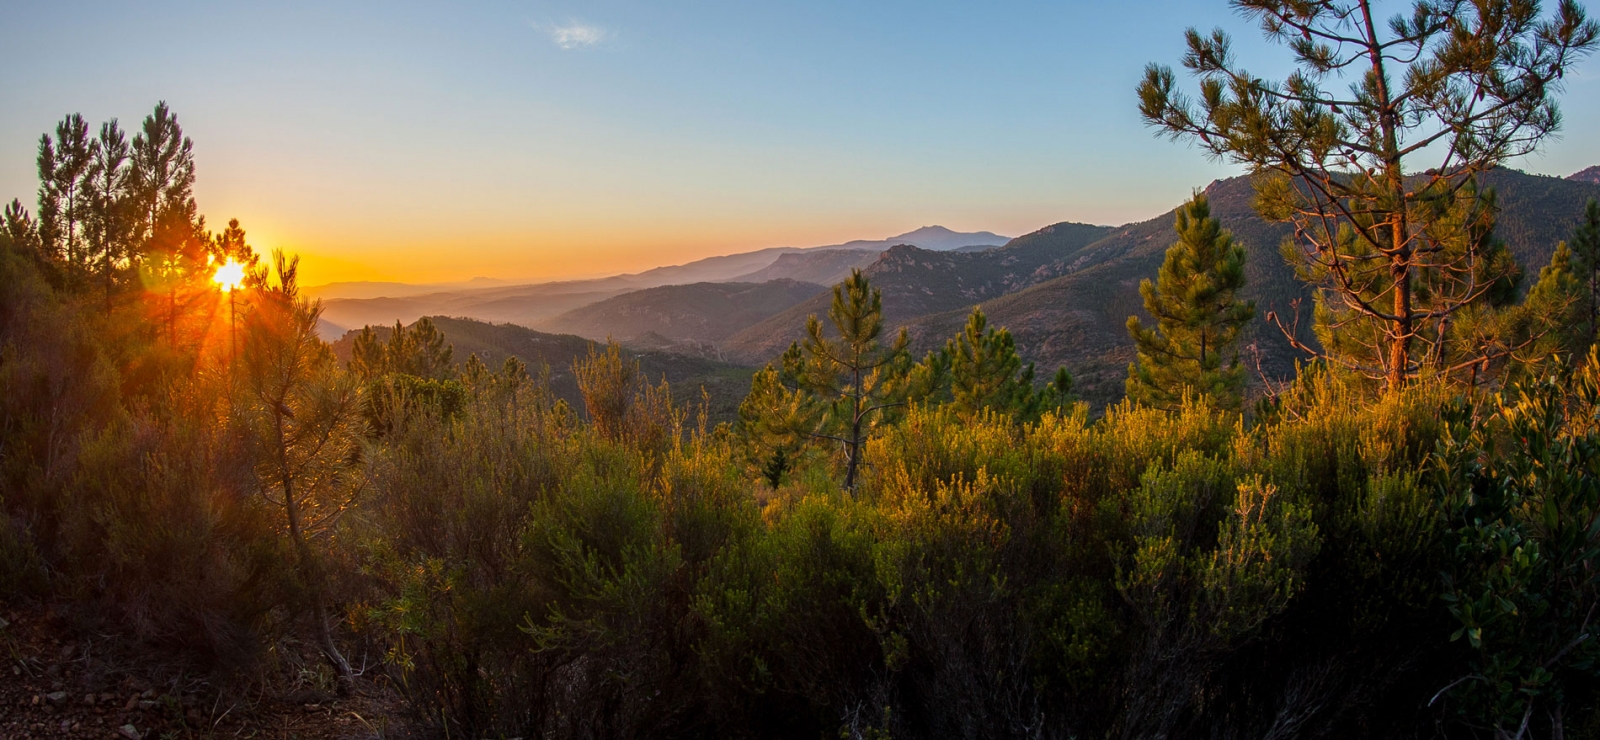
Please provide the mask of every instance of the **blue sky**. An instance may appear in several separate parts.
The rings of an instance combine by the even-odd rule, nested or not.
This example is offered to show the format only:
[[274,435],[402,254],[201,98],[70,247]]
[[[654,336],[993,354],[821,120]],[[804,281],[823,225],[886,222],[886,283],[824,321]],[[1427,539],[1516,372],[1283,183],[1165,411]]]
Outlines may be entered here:
[[[1279,54],[1222,2],[806,2],[314,2],[78,2],[58,0],[11,9],[0,31],[0,61],[8,71],[0,120],[0,195],[34,201],[36,139],[67,112],[81,112],[93,123],[115,116],[131,129],[157,100],[167,100],[197,144],[199,206],[214,225],[239,216],[256,244],[306,254],[309,282],[343,279],[451,280],[477,276],[521,278],[603,274],[767,246],[816,244],[887,236],[929,224],[1015,235],[1062,220],[1119,223],[1156,216],[1208,181],[1234,173],[1189,147],[1154,137],[1137,117],[1133,90],[1147,61],[1177,62],[1186,26],[1230,29],[1251,67],[1270,73]],[[1560,176],[1600,162],[1600,67],[1590,58],[1568,79],[1565,134],[1519,167]]]

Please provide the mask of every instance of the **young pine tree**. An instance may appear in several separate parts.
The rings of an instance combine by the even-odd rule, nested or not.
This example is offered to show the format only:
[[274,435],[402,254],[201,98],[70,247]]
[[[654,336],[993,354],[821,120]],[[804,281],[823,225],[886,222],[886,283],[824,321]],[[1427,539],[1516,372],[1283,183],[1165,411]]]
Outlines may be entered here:
[[37,255],[39,250],[37,224],[18,199],[13,199],[0,216],[0,243],[8,244],[12,247],[27,254]]
[[906,384],[907,395],[911,400],[928,399],[950,402],[959,412],[969,414],[985,409],[1031,419],[1046,411],[1072,402],[1072,378],[1065,368],[1060,368],[1051,382],[1042,388],[1034,387],[1035,369],[1033,363],[1024,363],[1017,351],[1013,337],[1006,328],[990,328],[981,308],[975,308],[962,332],[947,342],[943,349],[931,353],[912,370]]
[[883,330],[881,291],[871,287],[866,275],[854,269],[850,277],[833,288],[833,301],[828,314],[838,338],[824,336],[823,324],[815,315],[808,318],[806,342],[792,346],[784,357],[784,373],[822,409],[818,427],[808,434],[811,438],[833,440],[843,446],[846,457],[845,488],[854,490],[866,436],[885,411],[903,405],[899,387],[909,369],[908,336],[903,329],[887,347],[880,340]]
[[304,301],[297,292],[297,258],[287,260],[282,253],[274,253],[275,286],[262,281],[256,288],[244,329],[243,373],[248,400],[244,410],[259,452],[257,468],[265,500],[282,510],[284,527],[296,556],[297,571],[307,590],[309,616],[323,654],[339,676],[341,690],[347,689],[354,673],[333,639],[324,560],[316,544],[349,506],[357,487],[352,478],[362,431],[360,386],[348,375],[338,372],[332,353],[315,333],[321,305]]
[[805,392],[785,383],[781,371],[771,364],[754,374],[750,392],[739,406],[737,426],[743,453],[749,467],[773,488],[777,489],[799,464],[819,424],[818,408]]
[[407,330],[401,331],[397,322],[397,331],[392,334],[389,355],[393,370],[423,378],[441,380],[454,378],[453,346],[446,343],[445,336],[428,317],[422,317]]
[[1254,303],[1237,300],[1237,294],[1244,284],[1244,251],[1210,214],[1206,195],[1198,194],[1177,213],[1176,226],[1179,238],[1167,252],[1156,283],[1144,279],[1140,287],[1146,309],[1157,321],[1156,327],[1147,327],[1134,315],[1126,323],[1137,348],[1138,358],[1131,366],[1126,384],[1128,396],[1136,402],[1157,407],[1173,407],[1186,392],[1209,395],[1221,407],[1237,408],[1241,401],[1244,377],[1235,346],[1241,330],[1254,314]]
[[[371,326],[364,326],[353,341],[350,359],[347,364],[347,369],[365,381],[371,380],[388,372],[387,346]],[[397,322],[397,330],[401,326]]]
[[1033,363],[1024,364],[1016,351],[1014,340],[1008,330],[988,328],[986,318],[981,309],[975,307],[962,333],[948,342],[945,350],[950,359],[949,368],[953,404],[961,411],[972,412],[987,408],[1026,412],[1034,401]]
[[1593,344],[1600,338],[1600,201],[1590,200],[1587,204],[1583,217],[1568,243],[1575,263],[1574,267],[1584,287],[1581,293],[1582,330],[1584,349]]

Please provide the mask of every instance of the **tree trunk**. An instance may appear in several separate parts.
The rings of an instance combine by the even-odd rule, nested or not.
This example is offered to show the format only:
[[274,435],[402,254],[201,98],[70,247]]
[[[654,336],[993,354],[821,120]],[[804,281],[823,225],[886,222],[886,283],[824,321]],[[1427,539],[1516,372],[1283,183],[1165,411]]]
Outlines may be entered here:
[[[1413,323],[1411,312],[1411,287],[1409,283],[1408,254],[1396,254],[1391,261],[1391,277],[1394,283],[1394,314],[1396,318],[1392,325],[1392,330],[1387,386],[1391,390],[1398,390],[1406,380]],[[1395,240],[1399,242],[1403,238],[1397,228]]]
[[855,488],[855,478],[857,473],[861,442],[862,401],[861,376],[859,365],[860,360],[858,355],[856,361],[858,365],[853,374],[852,425],[848,449],[847,466],[845,488],[854,494]]
[[1389,225],[1391,229],[1389,250],[1391,277],[1394,292],[1389,355],[1386,364],[1386,384],[1389,390],[1398,390],[1406,380],[1413,327],[1412,296],[1409,279],[1412,251],[1409,246],[1404,176],[1398,137],[1398,116],[1388,86],[1383,47],[1378,41],[1369,0],[1361,0],[1362,28],[1365,32],[1367,50],[1376,84],[1375,94],[1383,137],[1381,153],[1384,179],[1392,198]]
[[278,400],[274,412],[280,472],[290,535],[296,551],[299,569],[310,593],[312,604],[312,619],[324,656],[337,674],[338,692],[347,696],[353,685],[353,669],[335,644],[329,622],[320,569],[317,564],[301,528],[298,502],[295,497],[287,456],[283,428],[283,400]]

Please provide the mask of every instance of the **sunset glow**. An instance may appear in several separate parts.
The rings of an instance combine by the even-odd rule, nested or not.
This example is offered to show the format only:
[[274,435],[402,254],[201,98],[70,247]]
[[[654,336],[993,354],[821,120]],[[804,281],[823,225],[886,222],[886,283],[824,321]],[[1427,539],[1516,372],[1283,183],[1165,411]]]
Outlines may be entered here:
[[[496,1],[455,6],[355,3],[177,4],[22,3],[0,29],[0,60],[24,73],[8,88],[0,140],[34,142],[68,111],[133,128],[159,99],[177,111],[202,163],[195,199],[212,224],[239,217],[259,247],[301,254],[307,286],[360,279],[431,283],[472,279],[540,280],[622,273],[775,246],[814,246],[891,236],[927,225],[1019,235],[1062,221],[1115,225],[1153,218],[1207,182],[1241,172],[1151,136],[1138,117],[1132,89],[1146,62],[1167,58],[1187,27],[1215,25],[1214,8],[1194,2],[933,4],[521,4]],[[1600,114],[1594,59],[1586,59],[1566,76],[1571,89],[1561,110],[1568,132],[1593,130]],[[1553,140],[1538,158],[1512,165],[1562,177],[1600,160],[1594,137],[1573,135]],[[37,174],[32,146],[0,151],[0,193],[31,207]],[[1269,78],[1279,75],[1265,40],[1239,33],[1235,52]],[[108,93],[106,74],[154,48],[165,56]],[[65,27],[85,43],[49,66],[30,63]]]
[[229,257],[226,262],[218,266],[212,278],[212,282],[216,283],[223,292],[231,292],[239,287],[244,281],[244,266],[233,258]]

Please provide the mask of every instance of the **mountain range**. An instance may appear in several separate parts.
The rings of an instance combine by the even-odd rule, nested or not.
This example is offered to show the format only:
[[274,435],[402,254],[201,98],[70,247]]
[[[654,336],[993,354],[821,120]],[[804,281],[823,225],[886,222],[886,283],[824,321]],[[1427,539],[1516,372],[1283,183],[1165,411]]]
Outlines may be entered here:
[[576,309],[537,323],[535,329],[572,334],[598,340],[614,338],[625,342],[649,334],[673,342],[716,345],[749,325],[771,317],[826,291],[821,284],[782,278],[760,283],[738,282],[660,286],[622,294]]
[[[994,326],[1009,327],[1024,358],[1037,363],[1042,376],[1064,365],[1076,376],[1081,396],[1096,404],[1117,400],[1133,352],[1124,325],[1130,315],[1143,314],[1138,282],[1155,276],[1167,248],[1176,238],[1173,210],[1146,221],[1114,227],[1075,223],[1054,224],[995,246],[973,244],[935,249],[907,243],[860,248],[844,245],[800,250],[755,252],[602,280],[484,289],[404,299],[349,300],[346,313],[394,311],[401,300],[445,307],[432,313],[504,321],[596,339],[611,337],[637,348],[759,367],[803,335],[807,315],[824,315],[832,298],[828,286],[860,267],[882,291],[887,328],[906,328],[918,353],[939,346],[958,331],[973,306],[981,306]],[[1495,191],[1501,209],[1496,231],[1530,277],[1546,264],[1556,243],[1567,237],[1589,198],[1600,198],[1600,186],[1584,173],[1600,175],[1598,167],[1565,179],[1501,169],[1488,173],[1484,183]],[[1273,312],[1291,322],[1298,301],[1310,295],[1280,255],[1279,246],[1290,233],[1286,225],[1263,222],[1252,209],[1253,188],[1247,177],[1216,181],[1206,188],[1213,213],[1247,250],[1247,298],[1257,301],[1258,317]],[[1299,358],[1278,331],[1258,319],[1245,338],[1245,361],[1255,377],[1283,377]],[[649,285],[673,275],[696,277],[709,274],[717,277]],[[1301,339],[1310,339],[1307,315],[1300,326]]]
[[464,283],[425,285],[373,282],[337,283],[305,289],[306,296],[323,300],[324,337],[334,339],[346,330],[374,324],[410,323],[425,315],[467,316],[492,321],[531,325],[581,306],[588,305],[625,292],[664,286],[709,282],[764,282],[779,276],[755,277],[761,271],[790,254],[833,253],[818,260],[815,277],[829,281],[840,269],[824,266],[849,263],[842,271],[847,275],[850,267],[870,263],[872,256],[897,244],[909,244],[940,251],[976,246],[985,247],[1006,243],[1007,238],[990,232],[959,233],[941,226],[928,226],[887,239],[854,241],[815,247],[778,247],[703,259],[681,265],[659,267],[639,273],[592,279],[514,285],[483,277]]

